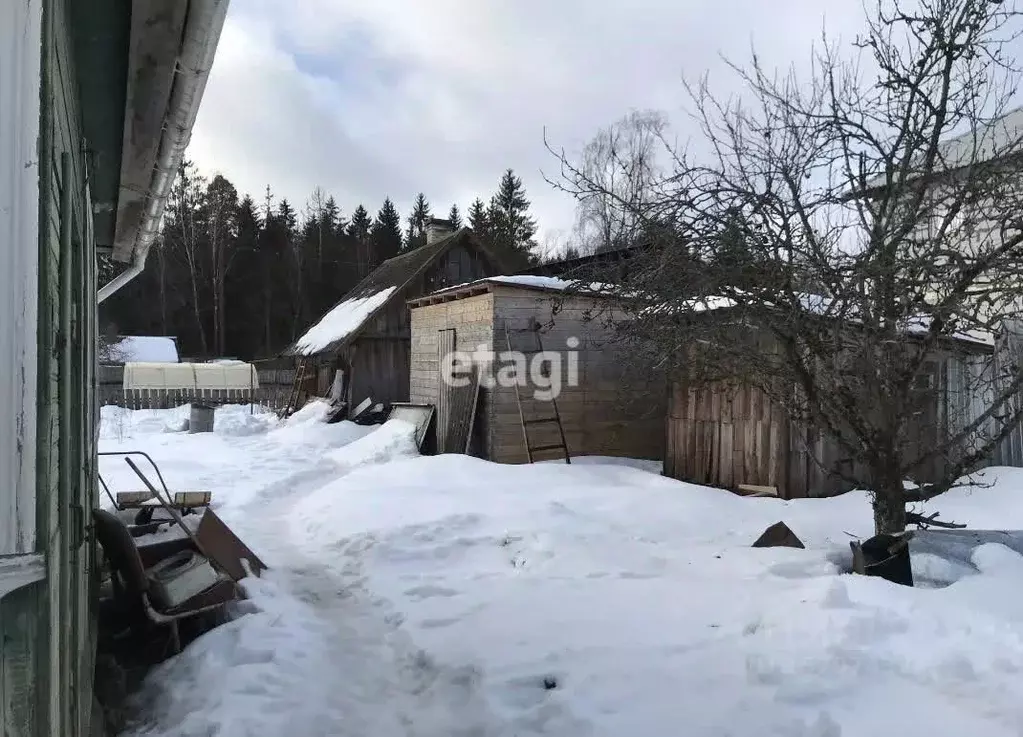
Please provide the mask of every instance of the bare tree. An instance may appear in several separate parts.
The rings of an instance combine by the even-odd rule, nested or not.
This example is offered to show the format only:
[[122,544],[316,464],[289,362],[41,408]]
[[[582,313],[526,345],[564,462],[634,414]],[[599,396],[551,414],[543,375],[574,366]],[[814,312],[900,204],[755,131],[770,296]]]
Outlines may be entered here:
[[234,247],[237,234],[237,220],[238,200],[237,191],[233,185],[218,173],[206,188],[205,203],[206,227],[210,253],[210,275],[212,291],[213,326],[213,348],[216,356],[226,356],[226,282],[236,252]]
[[638,214],[658,176],[659,168],[657,160],[667,123],[663,114],[655,111],[632,111],[599,132],[583,149],[578,166],[581,174],[594,185],[579,193],[575,222],[576,239],[588,253],[612,250],[630,245],[638,222]]
[[203,357],[209,355],[209,345],[202,307],[204,303],[202,292],[210,282],[206,268],[206,246],[205,229],[202,220],[202,209],[206,180],[195,173],[194,165],[187,161],[182,164],[171,192],[168,209],[169,227],[165,229],[164,244],[171,252],[181,255],[188,270],[191,304]]
[[[627,236],[651,246],[631,267],[620,296],[631,301],[637,319],[619,323],[620,338],[654,357],[690,387],[716,381],[756,386],[788,415],[789,422],[821,432],[841,455],[824,470],[852,485],[871,490],[877,532],[897,532],[923,519],[905,506],[941,494],[980,463],[1019,424],[1023,408],[1017,398],[1023,378],[1016,352],[1003,346],[1007,322],[1023,304],[1023,112],[1011,110],[1019,72],[1009,51],[1021,28],[1016,3],[991,0],[880,0],[868,13],[863,34],[845,56],[826,38],[813,54],[810,74],[769,74],[755,54],[747,66],[732,65],[745,90],[738,98],[716,97],[707,78],[685,85],[702,137],[689,151],[666,147],[672,170],[651,182],[641,198],[620,190],[593,169],[586,155],[577,163],[562,155],[562,186],[588,207],[596,201],[614,211],[607,221],[627,223]],[[912,492],[903,488],[906,478],[923,484]]]

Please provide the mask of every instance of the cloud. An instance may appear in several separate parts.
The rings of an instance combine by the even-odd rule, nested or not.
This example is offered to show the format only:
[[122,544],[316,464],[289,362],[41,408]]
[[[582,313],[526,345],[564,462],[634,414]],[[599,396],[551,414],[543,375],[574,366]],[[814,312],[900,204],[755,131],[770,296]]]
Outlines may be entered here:
[[576,151],[600,128],[632,109],[664,109],[681,139],[693,134],[682,108],[681,78],[708,72],[725,93],[734,85],[719,56],[745,57],[752,40],[768,63],[780,66],[807,59],[811,44],[824,26],[851,35],[860,27],[860,5],[850,0],[790,0],[784,3],[742,0],[713,3],[705,0],[489,0],[480,3],[467,0],[239,0],[232,5],[189,153],[204,172],[223,172],[242,190],[260,199],[267,184],[301,210],[315,186],[332,193],[347,214],[360,202],[374,213],[389,195],[404,213],[417,192],[424,191],[436,212],[444,214],[453,202],[464,210],[475,196],[489,197],[504,169],[511,167],[522,177],[542,231],[552,235],[572,227],[573,202],[546,184],[540,172],[556,173],[556,162],[544,146],[544,132],[556,146]]

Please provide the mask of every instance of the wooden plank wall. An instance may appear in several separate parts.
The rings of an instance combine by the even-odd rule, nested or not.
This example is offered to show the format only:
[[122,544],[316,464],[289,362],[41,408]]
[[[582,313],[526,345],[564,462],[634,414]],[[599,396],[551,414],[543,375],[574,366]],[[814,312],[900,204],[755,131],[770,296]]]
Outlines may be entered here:
[[407,402],[409,397],[409,341],[403,338],[387,339],[360,338],[348,348],[350,375],[348,389],[349,407],[354,408],[367,397],[378,403]]
[[[486,293],[462,299],[418,307],[411,310],[411,343],[409,387],[409,402],[437,406],[440,400],[442,384],[440,374],[439,350],[440,330],[453,327],[455,334],[455,350],[472,353],[481,345],[493,347],[493,294]],[[486,421],[489,398],[487,389],[481,386],[477,418],[481,426],[473,431],[483,439],[481,452],[487,454],[487,434]]]
[[437,352],[438,378],[438,398],[436,406],[438,449],[442,454],[448,450],[448,436],[450,428],[450,406],[452,402],[452,387],[447,383],[448,377],[443,374],[448,368],[449,355],[455,351],[456,341],[456,328],[443,328],[438,331]]
[[749,387],[705,387],[690,390],[675,383],[670,395],[665,458],[665,474],[672,477],[710,485],[734,488],[741,484],[780,486],[788,484],[790,473],[788,463],[790,449],[787,423],[767,397],[759,390]]
[[[653,372],[637,371],[631,357],[611,341],[611,334],[599,313],[600,303],[592,298],[572,296],[556,302],[550,293],[502,286],[494,289],[495,346],[498,352],[505,350],[504,324],[513,330],[526,328],[534,320],[542,326],[541,339],[544,350],[561,353],[562,387],[557,399],[570,455],[602,455],[660,460],[663,456],[666,389]],[[490,392],[491,401],[487,409],[489,458],[498,462],[523,463],[528,460],[513,386],[496,386]],[[525,419],[551,416],[553,408],[548,400],[535,397],[535,390],[545,388],[531,381],[520,389]],[[530,426],[530,445],[553,445],[560,440],[556,424]],[[569,353],[574,351],[578,369],[578,383],[573,387],[568,381]],[[556,459],[562,456],[559,449],[535,455],[539,459]],[[569,338],[579,340],[577,348],[569,349]],[[647,383],[640,383],[640,376],[647,376]],[[519,347],[513,337],[513,348]]]
[[[84,141],[81,130],[67,3],[51,0],[44,4],[44,115],[41,168],[42,245],[39,347],[38,512],[48,560],[46,606],[41,608],[48,636],[40,653],[42,665],[38,686],[45,688],[44,709],[39,716],[47,734],[75,735],[82,734],[84,703],[91,705],[91,672],[85,673],[94,643],[85,642],[86,634],[80,631],[81,609],[91,605],[80,596],[90,572],[82,565],[88,558],[70,554],[81,529],[72,529],[66,506],[76,502],[87,509],[92,506],[95,488],[84,475],[85,452],[93,446],[86,437],[70,434],[65,447],[60,443],[61,423],[71,421],[67,406],[86,401],[84,366],[65,365],[74,360],[70,342],[83,336],[73,334],[87,281],[83,273],[70,264],[76,250],[86,249],[88,263],[96,257],[86,230],[92,214],[86,201]],[[69,277],[66,295],[60,292],[62,269]],[[62,171],[63,156],[69,155],[71,165],[66,177]],[[62,198],[70,199],[70,212],[62,213]],[[69,299],[74,303],[62,312],[60,304]],[[85,519],[75,522],[76,528],[87,523]],[[86,296],[95,301],[94,291]]]
[[438,423],[439,452],[462,453],[468,452],[478,407],[479,379],[479,371],[477,366],[472,366],[470,370],[462,374],[468,382],[465,386],[451,387],[442,402],[446,415],[446,423]]
[[[49,449],[37,457],[37,385],[46,383],[48,365],[41,365],[38,380],[36,359],[40,297],[45,299],[53,285],[42,282],[41,272],[50,260],[46,218],[40,218],[40,196],[47,196],[42,176],[48,171],[40,157],[40,143],[51,138],[53,132],[39,127],[43,65],[39,44],[44,23],[42,4],[36,2],[0,2],[0,244],[0,343],[3,347],[6,371],[0,382],[0,405],[6,426],[0,431],[0,555],[24,555],[45,550],[45,531],[36,506],[50,491],[37,483],[37,464],[49,464]],[[43,580],[17,589],[0,598],[0,732],[6,737],[26,737],[59,733],[48,709],[51,673],[46,645],[49,639],[47,585]],[[44,412],[38,420],[46,424],[50,417]]]
[[32,383],[38,414],[34,437],[25,440],[35,447],[36,551],[46,553],[47,573],[45,581],[15,591],[0,602],[0,717],[5,735],[59,734],[76,737],[85,733],[92,704],[92,682],[95,640],[94,599],[95,549],[84,537],[88,511],[95,503],[96,406],[92,370],[96,340],[95,300],[96,286],[95,254],[76,76],[66,1],[48,0],[15,6],[42,11],[42,45],[38,33],[26,34],[34,54],[41,54],[41,111],[38,137],[39,195],[37,353],[34,379],[28,365],[24,374]]
[[[783,498],[834,496],[855,487],[848,478],[859,479],[865,487],[869,476],[863,464],[854,464],[840,445],[817,428],[793,423],[763,392],[753,387],[719,384],[689,389],[679,381],[671,385],[666,435],[665,473],[673,478],[735,490],[740,484],[777,487]],[[943,472],[940,458],[927,458],[929,451],[937,445],[942,426],[938,411],[941,394],[929,390],[921,395],[920,405],[907,426],[905,451],[909,459],[918,454],[926,459],[915,474],[914,481],[921,482],[933,480]],[[936,363],[927,370],[933,373],[940,371],[940,364]]]

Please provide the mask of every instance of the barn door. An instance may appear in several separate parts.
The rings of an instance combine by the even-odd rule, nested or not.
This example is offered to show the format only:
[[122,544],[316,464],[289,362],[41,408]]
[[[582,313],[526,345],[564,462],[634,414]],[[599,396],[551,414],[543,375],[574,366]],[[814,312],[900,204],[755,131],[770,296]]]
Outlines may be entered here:
[[450,376],[445,375],[450,367],[450,361],[446,359],[455,349],[455,343],[456,337],[455,328],[439,330],[438,341],[438,387],[437,424],[436,429],[437,447],[439,454],[449,451],[445,446],[445,439],[447,435],[450,422],[451,388]]

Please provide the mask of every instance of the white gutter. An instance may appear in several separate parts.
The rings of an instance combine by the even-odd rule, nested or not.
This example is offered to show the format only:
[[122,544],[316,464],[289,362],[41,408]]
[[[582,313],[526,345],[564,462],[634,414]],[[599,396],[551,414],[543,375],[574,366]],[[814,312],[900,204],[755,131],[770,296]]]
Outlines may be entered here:
[[149,250],[157,236],[164,209],[172,186],[188,145],[226,16],[229,0],[191,0],[166,118],[158,155],[148,193],[148,197],[129,266],[99,290],[97,303],[101,303],[137,276],[143,270]]

